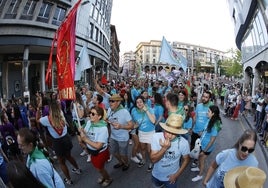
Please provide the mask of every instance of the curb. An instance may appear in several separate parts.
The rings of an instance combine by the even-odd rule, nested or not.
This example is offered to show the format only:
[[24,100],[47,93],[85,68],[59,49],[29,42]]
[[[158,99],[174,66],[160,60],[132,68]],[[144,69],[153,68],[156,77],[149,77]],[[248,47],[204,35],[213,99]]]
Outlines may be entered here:
[[[257,141],[264,155],[265,160],[268,161],[268,152],[265,146],[261,143],[260,138],[257,134]],[[243,114],[243,116],[250,128],[254,130],[255,128],[253,126],[245,116]]]

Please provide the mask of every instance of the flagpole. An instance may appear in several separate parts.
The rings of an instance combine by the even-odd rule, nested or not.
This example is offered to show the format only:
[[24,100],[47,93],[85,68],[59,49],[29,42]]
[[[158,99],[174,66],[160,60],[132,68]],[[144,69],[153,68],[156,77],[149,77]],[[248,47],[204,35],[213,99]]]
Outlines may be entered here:
[[78,115],[77,108],[75,103],[74,101],[73,105],[75,113],[77,118],[78,127],[80,130],[81,126],[80,119]]

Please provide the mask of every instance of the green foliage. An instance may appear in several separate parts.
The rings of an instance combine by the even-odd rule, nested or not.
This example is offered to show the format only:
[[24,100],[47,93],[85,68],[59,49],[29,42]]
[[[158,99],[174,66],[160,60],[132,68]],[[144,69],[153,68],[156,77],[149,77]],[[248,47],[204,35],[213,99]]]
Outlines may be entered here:
[[241,52],[238,50],[233,51],[233,49],[231,49],[232,57],[228,59],[221,62],[220,64],[221,70],[221,74],[223,74],[229,77],[233,76],[237,78],[242,77],[243,67],[241,63]]

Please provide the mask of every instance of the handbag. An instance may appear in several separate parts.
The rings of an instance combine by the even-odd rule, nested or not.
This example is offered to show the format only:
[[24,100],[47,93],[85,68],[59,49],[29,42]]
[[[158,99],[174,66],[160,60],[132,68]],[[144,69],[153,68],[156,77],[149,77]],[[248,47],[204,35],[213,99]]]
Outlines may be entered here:
[[201,150],[201,140],[199,137],[195,142],[195,146],[194,147],[191,151],[189,155],[190,155],[190,157],[194,159],[198,159],[199,154]]

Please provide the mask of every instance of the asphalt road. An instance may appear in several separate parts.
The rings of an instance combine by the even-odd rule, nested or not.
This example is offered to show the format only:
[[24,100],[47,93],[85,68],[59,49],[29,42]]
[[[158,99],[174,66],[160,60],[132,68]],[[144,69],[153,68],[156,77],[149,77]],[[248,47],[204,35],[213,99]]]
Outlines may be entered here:
[[[115,158],[111,162],[107,163],[107,169],[113,179],[112,184],[108,187],[115,188],[119,188],[123,187],[132,188],[151,188],[151,173],[147,172],[147,165],[139,169],[136,164],[130,161],[130,168],[126,171],[123,172],[121,169],[113,169],[113,165],[117,162]],[[217,153],[224,149],[231,148],[242,133],[246,129],[250,128],[244,117],[240,117],[237,122],[224,117],[222,117],[223,123],[223,128],[220,133],[216,141],[217,143],[216,149],[209,156],[206,162],[206,170],[210,163],[214,160]],[[68,185],[65,187],[82,188],[95,188],[102,187],[97,183],[97,179],[99,176],[98,172],[95,170],[91,163],[86,162],[87,157],[82,157],[79,155],[82,151],[77,142],[76,137],[73,137],[74,149],[73,147],[72,154],[76,159],[83,172],[81,175],[71,174],[74,184],[70,186]],[[197,182],[192,182],[191,179],[196,176],[197,172],[191,172],[189,164],[186,170],[178,180],[178,187],[183,188],[198,188],[203,187],[201,181]],[[255,154],[260,164],[260,168],[262,168],[268,175],[267,164],[262,148],[257,144]],[[58,167],[56,162],[57,169],[61,176],[64,177],[61,171]],[[268,187],[268,182],[267,180],[263,188]],[[131,145],[129,145],[129,150],[131,149]]]

